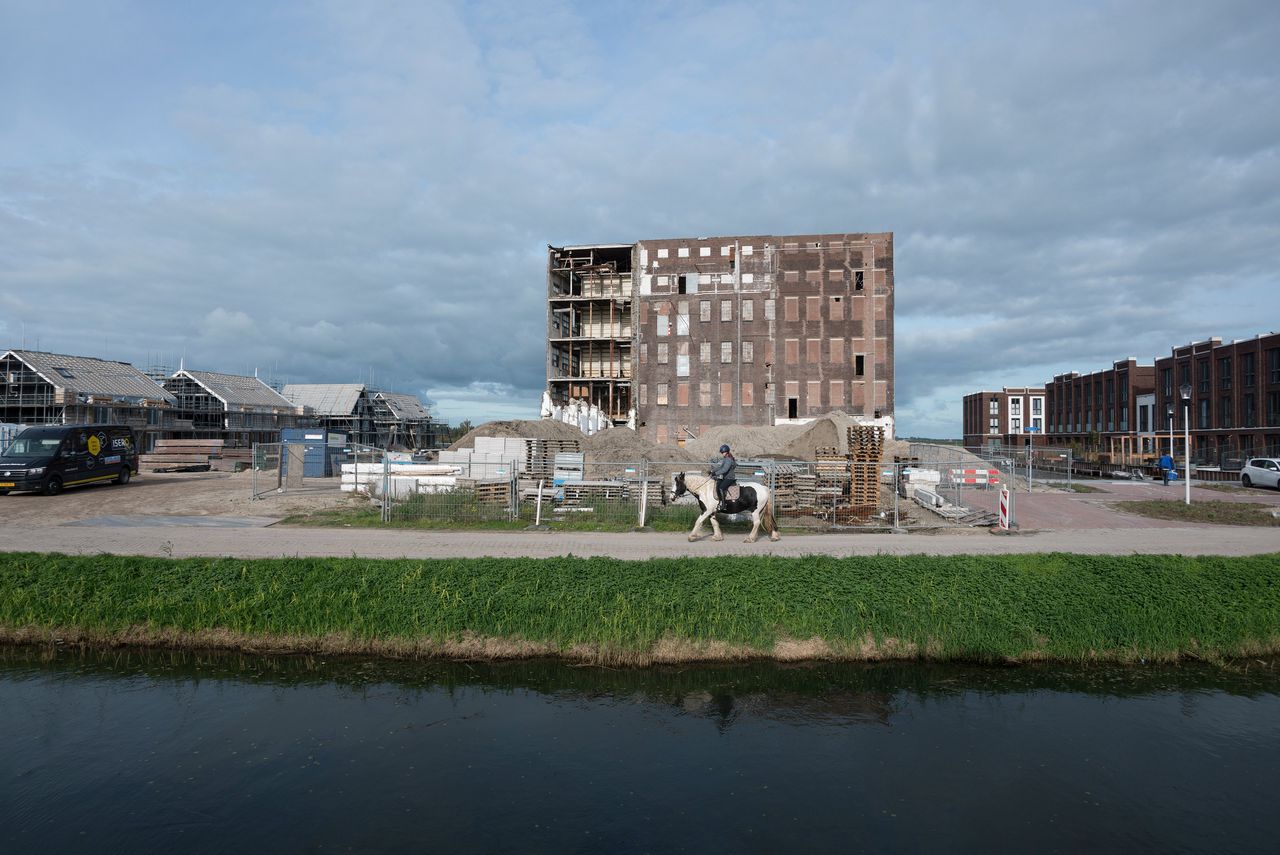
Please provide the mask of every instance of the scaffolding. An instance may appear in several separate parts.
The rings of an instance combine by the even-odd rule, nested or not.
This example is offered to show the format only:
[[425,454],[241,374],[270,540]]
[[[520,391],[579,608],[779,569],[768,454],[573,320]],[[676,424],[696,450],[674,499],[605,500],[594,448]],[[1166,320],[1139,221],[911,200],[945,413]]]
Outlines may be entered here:
[[151,442],[174,401],[168,392],[129,364],[93,358],[35,351],[9,350],[0,357],[0,422],[25,425],[98,423],[129,426],[137,432],[143,450]]
[[626,423],[632,408],[633,344],[632,310],[633,306],[632,245],[601,245],[580,247],[549,248],[548,275],[548,387],[553,403],[562,406],[578,399],[597,406],[616,424]]

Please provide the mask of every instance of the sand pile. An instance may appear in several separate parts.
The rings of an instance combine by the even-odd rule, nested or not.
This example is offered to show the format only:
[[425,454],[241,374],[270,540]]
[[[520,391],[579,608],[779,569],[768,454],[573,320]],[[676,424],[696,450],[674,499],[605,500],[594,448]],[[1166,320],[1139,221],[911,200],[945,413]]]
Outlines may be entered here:
[[578,427],[566,423],[550,419],[495,421],[478,426],[448,447],[450,451],[474,448],[476,437],[528,438],[537,439],[559,439],[585,441],[586,437]]
[[[626,427],[610,428],[588,437],[575,426],[549,419],[533,420],[494,421],[477,427],[450,446],[450,450],[474,447],[476,437],[510,437],[544,439],[577,439],[590,460],[604,462],[706,462],[718,458],[720,445],[729,444],[737,458],[744,459],[768,458],[814,461],[819,448],[837,448],[839,455],[848,453],[847,428],[860,424],[857,419],[837,410],[806,424],[767,426],[720,425],[710,428],[699,437],[689,439],[683,448],[675,444],[652,443]],[[886,442],[883,454],[884,459],[909,453],[906,442]]]
[[650,442],[626,427],[615,427],[600,432],[585,439],[583,449],[589,460],[597,462],[689,462],[697,459],[685,449],[673,444],[658,444]]
[[[737,458],[756,458],[763,457],[811,461],[815,459],[819,448],[837,448],[839,455],[848,453],[847,428],[860,424],[857,419],[842,412],[834,411],[805,424],[768,427],[753,427],[733,425],[713,427],[697,439],[685,444],[698,460],[718,457],[718,449],[721,444],[729,444]],[[898,452],[890,451],[888,442],[884,453],[889,457]]]

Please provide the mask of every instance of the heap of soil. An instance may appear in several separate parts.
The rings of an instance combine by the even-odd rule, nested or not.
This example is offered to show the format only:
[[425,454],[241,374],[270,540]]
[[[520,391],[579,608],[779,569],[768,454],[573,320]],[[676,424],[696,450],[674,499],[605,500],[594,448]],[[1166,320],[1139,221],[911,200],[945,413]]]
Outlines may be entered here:
[[[735,425],[724,425],[711,428],[698,438],[687,443],[685,447],[699,459],[717,457],[720,444],[729,444],[737,458],[767,458],[815,461],[818,448],[837,448],[839,455],[848,453],[847,428],[861,424],[856,418],[839,411],[834,411],[807,423],[796,425],[787,424],[770,427],[754,427]],[[886,442],[883,453],[887,457],[906,453],[906,443]]]
[[[588,437],[575,426],[551,419],[498,421],[480,425],[451,445],[450,450],[473,448],[477,437],[502,437],[548,439],[575,439],[581,441],[583,451],[591,460],[605,462],[704,462],[718,459],[721,444],[728,444],[739,459],[768,458],[786,460],[814,461],[819,448],[836,448],[841,455],[848,452],[847,428],[860,424],[857,419],[839,411],[834,411],[807,423],[769,426],[720,425],[710,428],[699,437],[688,439],[683,448],[674,443],[662,444],[650,442],[626,427],[610,428]],[[882,455],[887,459],[908,453],[908,443],[887,441]]]
[[476,437],[528,438],[537,439],[556,439],[584,441],[586,437],[578,427],[552,419],[540,419],[536,420],[521,420],[495,421],[483,424],[475,428],[449,446],[450,451],[474,448]]
[[680,446],[673,444],[659,444],[648,441],[631,429],[624,427],[613,427],[586,438],[583,446],[584,452],[590,460],[600,462],[691,462],[699,459]]

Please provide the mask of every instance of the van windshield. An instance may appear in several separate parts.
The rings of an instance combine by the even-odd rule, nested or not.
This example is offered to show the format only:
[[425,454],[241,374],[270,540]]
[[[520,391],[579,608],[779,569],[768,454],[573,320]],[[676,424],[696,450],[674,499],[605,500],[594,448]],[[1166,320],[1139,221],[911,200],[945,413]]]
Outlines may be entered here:
[[6,458],[35,458],[52,456],[57,450],[63,438],[60,434],[42,431],[24,431],[13,440],[0,456]]

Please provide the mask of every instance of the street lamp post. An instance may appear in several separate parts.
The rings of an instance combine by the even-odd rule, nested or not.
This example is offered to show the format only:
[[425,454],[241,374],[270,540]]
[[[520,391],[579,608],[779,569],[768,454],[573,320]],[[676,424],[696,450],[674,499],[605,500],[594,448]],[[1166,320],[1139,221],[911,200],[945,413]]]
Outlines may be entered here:
[[1185,486],[1185,504],[1190,506],[1190,456],[1189,433],[1189,404],[1192,392],[1192,387],[1190,383],[1184,383],[1178,388],[1184,405],[1184,443],[1185,459],[1184,464]]
[[1167,413],[1169,432],[1169,454],[1171,458],[1174,456],[1174,414],[1175,410],[1174,405],[1171,401],[1167,406]]

